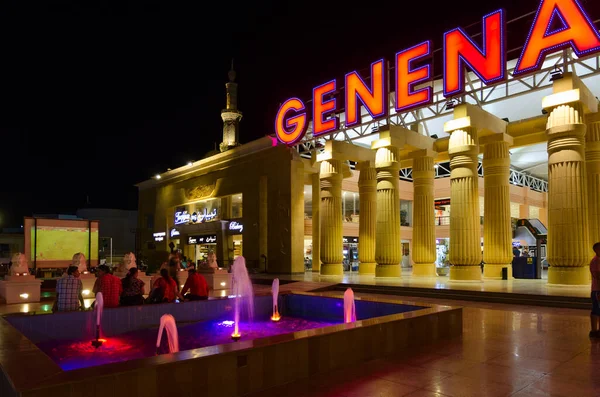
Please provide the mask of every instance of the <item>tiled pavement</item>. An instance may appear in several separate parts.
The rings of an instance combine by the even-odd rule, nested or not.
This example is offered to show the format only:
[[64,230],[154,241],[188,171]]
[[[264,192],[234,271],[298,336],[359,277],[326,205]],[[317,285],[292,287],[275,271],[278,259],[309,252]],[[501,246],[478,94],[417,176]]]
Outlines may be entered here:
[[[368,362],[354,368],[338,371],[256,394],[251,397],[283,396],[290,397],[327,396],[364,397],[374,396],[383,397],[407,396],[414,397],[454,396],[458,397],[535,396],[558,396],[573,397],[600,396],[600,341],[592,341],[588,338],[589,324],[588,312],[583,310],[559,309],[452,301],[453,305],[464,304],[463,321],[463,336],[431,347],[416,347],[402,355]],[[440,304],[451,303],[419,298],[420,302],[427,301]]]

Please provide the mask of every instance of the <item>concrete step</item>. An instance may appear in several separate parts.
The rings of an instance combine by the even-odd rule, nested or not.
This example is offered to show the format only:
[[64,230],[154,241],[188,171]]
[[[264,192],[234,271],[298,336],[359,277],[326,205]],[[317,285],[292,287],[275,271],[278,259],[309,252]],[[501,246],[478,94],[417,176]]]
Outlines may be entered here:
[[590,309],[591,305],[591,298],[526,294],[460,290],[390,286],[365,285],[357,284],[336,284],[336,285],[311,291],[312,292],[337,291],[344,291],[349,287],[356,293],[386,294],[389,295],[413,297],[421,297],[445,300],[458,300],[534,306],[580,309]]

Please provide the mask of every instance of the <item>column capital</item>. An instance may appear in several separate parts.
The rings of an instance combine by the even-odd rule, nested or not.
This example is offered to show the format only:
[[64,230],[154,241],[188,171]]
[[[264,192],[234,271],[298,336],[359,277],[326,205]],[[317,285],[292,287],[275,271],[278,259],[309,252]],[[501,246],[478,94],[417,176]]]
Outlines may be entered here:
[[597,112],[598,105],[598,101],[589,90],[583,90],[577,87],[576,89],[565,91],[555,93],[545,97],[542,100],[542,109],[548,112],[550,112],[560,106],[569,105],[580,103],[582,106],[585,114],[595,112]]
[[374,155],[373,151],[344,141],[329,140],[325,142],[324,152],[316,155],[316,161],[322,161],[334,159],[345,161],[351,160],[359,162],[362,161],[374,161]]
[[508,122],[482,109],[481,107],[469,104],[462,104],[454,107],[453,117],[454,119],[449,121],[444,124],[444,131],[449,133],[459,129],[463,130],[472,127],[478,132],[489,134],[490,133],[506,133]]
[[356,163],[355,169],[359,171],[369,168],[374,168],[375,166],[375,162],[374,160],[372,161],[361,161]]
[[422,150],[418,150],[410,152],[407,158],[413,160],[418,158],[429,157],[436,158],[438,154],[439,153],[431,149],[420,149]]
[[598,100],[595,96],[576,74],[571,72],[563,73],[563,77],[553,82],[553,94],[547,96],[542,99],[542,108],[548,112],[559,106],[566,105],[577,102],[581,102],[585,113],[594,113],[598,112]]
[[497,133],[499,134],[494,134],[481,137],[480,136],[479,143],[481,145],[485,145],[490,143],[501,142],[506,142],[510,145],[514,144],[513,143],[513,137],[505,133]]
[[379,132],[379,139],[372,142],[371,149],[375,150],[386,147],[393,146],[403,150],[404,149],[432,149],[436,140],[432,138],[406,128],[400,126],[392,125],[389,130]]

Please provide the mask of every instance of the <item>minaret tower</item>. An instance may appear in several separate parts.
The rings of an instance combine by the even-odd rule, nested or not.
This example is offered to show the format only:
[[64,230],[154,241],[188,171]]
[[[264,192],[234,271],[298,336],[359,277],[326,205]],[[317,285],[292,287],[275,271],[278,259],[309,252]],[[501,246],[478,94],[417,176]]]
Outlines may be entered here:
[[231,69],[228,73],[229,81],[226,85],[226,92],[227,98],[226,109],[222,110],[221,115],[224,124],[223,127],[223,141],[220,145],[220,151],[223,152],[234,147],[239,146],[239,123],[242,117],[242,113],[237,108],[237,83],[233,82],[235,81],[236,74],[233,68],[233,61],[232,59]]

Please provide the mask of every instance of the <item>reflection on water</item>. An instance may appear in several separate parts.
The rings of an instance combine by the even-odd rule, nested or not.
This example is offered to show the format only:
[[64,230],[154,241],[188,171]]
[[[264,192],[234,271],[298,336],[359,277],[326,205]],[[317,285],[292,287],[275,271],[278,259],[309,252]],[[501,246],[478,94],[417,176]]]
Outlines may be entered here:
[[[52,341],[40,343],[38,347],[48,355],[64,370],[70,370],[154,356],[156,352],[155,346],[157,331],[155,327],[131,332],[112,337],[108,336],[102,346],[96,349],[91,344],[91,340],[82,340]],[[230,317],[217,320],[193,323],[178,327],[180,351],[227,343],[233,343],[231,339],[231,331],[233,324]],[[267,319],[252,323],[240,322],[239,327],[242,336],[241,341],[284,334],[337,324],[343,322],[330,322],[298,318],[282,317],[281,322],[272,322]],[[167,339],[163,337],[159,351],[163,354],[168,352]]]

